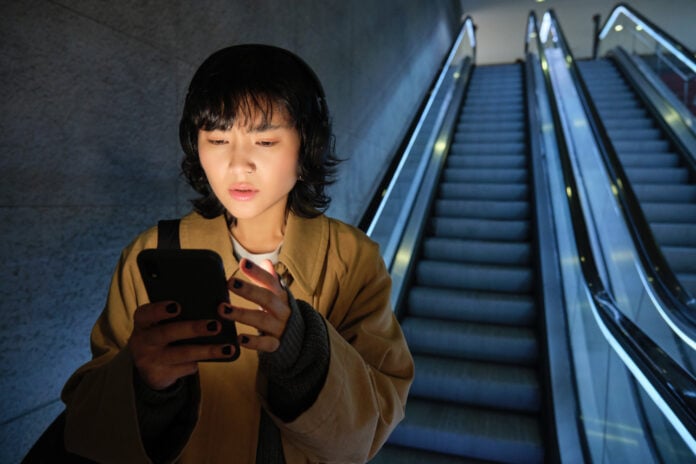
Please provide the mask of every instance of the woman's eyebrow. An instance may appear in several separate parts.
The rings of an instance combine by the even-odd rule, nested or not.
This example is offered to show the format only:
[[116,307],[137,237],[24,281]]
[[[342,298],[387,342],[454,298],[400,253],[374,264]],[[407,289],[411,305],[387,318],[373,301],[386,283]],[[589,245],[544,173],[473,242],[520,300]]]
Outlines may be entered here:
[[284,128],[290,128],[292,125],[285,123],[279,124],[275,124],[270,121],[263,121],[255,125],[253,124],[249,126],[247,132],[252,133],[268,131]]

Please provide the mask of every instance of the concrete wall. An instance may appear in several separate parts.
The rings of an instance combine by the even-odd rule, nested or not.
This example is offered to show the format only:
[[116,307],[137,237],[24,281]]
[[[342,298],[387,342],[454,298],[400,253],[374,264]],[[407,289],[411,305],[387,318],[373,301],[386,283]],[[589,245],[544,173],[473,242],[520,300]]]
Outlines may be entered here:
[[186,87],[199,62],[216,49],[239,42],[271,43],[294,50],[312,65],[324,83],[334,118],[338,153],[350,160],[343,165],[341,179],[331,191],[335,201],[329,213],[350,222],[356,222],[455,36],[460,14],[456,1],[282,0],[174,2],[168,1],[0,0],[0,239],[0,462],[17,462],[61,406],[57,396],[70,373],[89,358],[89,331],[102,307],[110,276],[120,251],[137,233],[160,219],[187,213],[192,192],[179,178],[178,120]]

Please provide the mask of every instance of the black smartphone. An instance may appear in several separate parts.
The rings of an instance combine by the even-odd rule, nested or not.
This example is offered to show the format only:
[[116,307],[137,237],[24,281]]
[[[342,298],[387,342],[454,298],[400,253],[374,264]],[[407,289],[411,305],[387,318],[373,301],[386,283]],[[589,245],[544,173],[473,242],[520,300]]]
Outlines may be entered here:
[[217,310],[220,303],[229,301],[228,289],[222,260],[218,254],[212,250],[194,249],[144,249],[137,255],[137,262],[150,302],[175,301],[181,306],[180,314],[164,322],[180,320],[217,320],[223,325],[219,334],[178,341],[176,344],[230,344],[235,346],[235,354],[231,357],[207,360],[211,361],[231,361],[237,358],[240,353],[235,323],[219,317]]

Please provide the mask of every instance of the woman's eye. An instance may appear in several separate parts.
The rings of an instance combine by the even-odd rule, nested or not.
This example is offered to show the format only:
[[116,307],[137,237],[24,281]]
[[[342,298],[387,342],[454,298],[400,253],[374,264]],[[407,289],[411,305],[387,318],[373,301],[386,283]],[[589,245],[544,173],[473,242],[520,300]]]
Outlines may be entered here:
[[225,141],[227,140],[221,139],[209,139],[209,143],[213,145],[222,145],[228,142]]
[[256,141],[257,145],[264,147],[270,147],[274,146],[277,142],[273,141],[269,141],[263,140],[261,141]]

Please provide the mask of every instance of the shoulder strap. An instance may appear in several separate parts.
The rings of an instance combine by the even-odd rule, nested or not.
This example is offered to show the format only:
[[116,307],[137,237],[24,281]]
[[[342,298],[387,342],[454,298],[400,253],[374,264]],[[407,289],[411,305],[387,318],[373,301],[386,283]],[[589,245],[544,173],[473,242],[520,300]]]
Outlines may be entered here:
[[172,219],[170,220],[160,220],[158,223],[158,248],[163,249],[180,249],[179,230],[180,219]]

